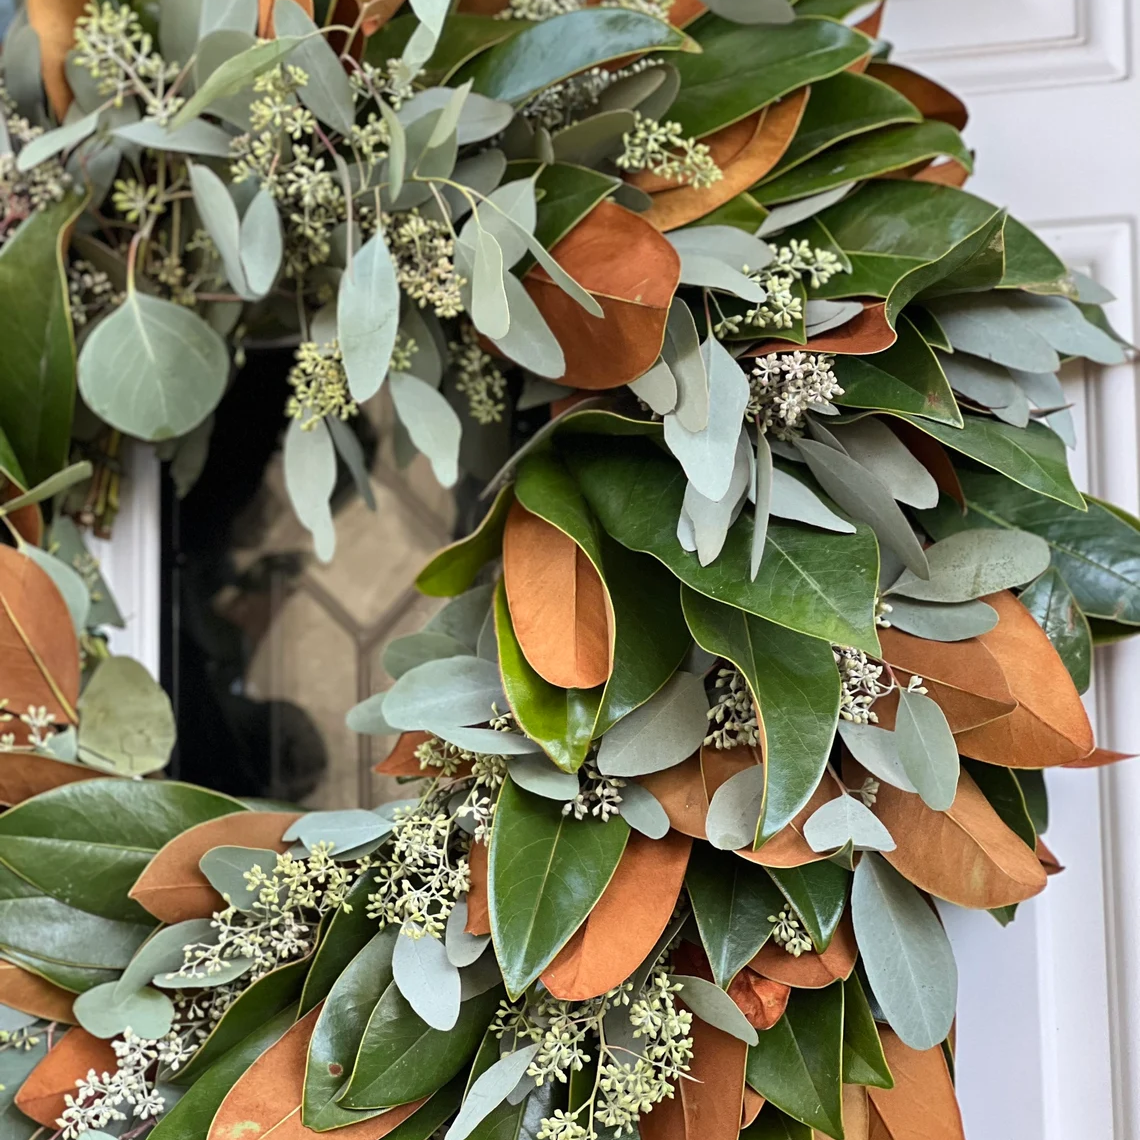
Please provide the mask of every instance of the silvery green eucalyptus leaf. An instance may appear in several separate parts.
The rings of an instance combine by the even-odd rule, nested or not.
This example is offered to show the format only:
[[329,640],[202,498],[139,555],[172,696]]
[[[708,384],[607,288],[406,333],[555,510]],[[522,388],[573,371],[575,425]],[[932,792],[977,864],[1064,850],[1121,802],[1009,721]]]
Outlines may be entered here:
[[674,410],[678,400],[678,390],[676,381],[670,369],[663,359],[659,358],[655,364],[639,378],[629,383],[630,390],[657,414],[664,415]]
[[560,770],[544,755],[511,757],[508,761],[508,769],[512,779],[520,787],[537,795],[565,803],[574,799],[580,791],[577,775]]
[[[715,560],[723,548],[729,528],[738,516],[740,507],[747,496],[751,475],[752,460],[751,447],[746,433],[742,430],[738,439],[731,481],[723,498],[718,503],[705,498],[691,483],[687,485],[683,502],[683,514],[691,523],[693,543],[701,565],[706,566]],[[755,561],[758,568],[758,557]]]
[[1059,353],[1068,356],[1080,356],[1105,365],[1121,364],[1127,358],[1124,347],[1110,335],[1086,319],[1080,309],[1069,298],[1057,296],[1038,296],[1018,291],[1010,294],[1006,300],[1021,319]]
[[957,971],[949,940],[938,918],[921,894],[878,854],[864,853],[855,871],[851,905],[856,940],[871,989],[888,1022],[905,1044],[918,1051],[938,1046],[949,1034],[956,1011]]
[[1056,372],[1060,363],[1057,353],[1045,338],[996,290],[984,293],[970,293],[928,301],[927,305],[955,349],[976,355],[1011,368],[1034,372]]
[[239,237],[240,256],[245,278],[252,297],[262,297],[271,290],[280,270],[284,249],[281,221],[275,201],[270,193],[263,188],[254,197],[241,221]]
[[921,509],[937,506],[939,495],[938,487],[933,477],[880,417],[866,417],[849,424],[835,426],[833,433],[849,456],[873,472],[888,488],[896,500]]
[[165,927],[154,934],[138,949],[116,984],[120,994],[124,995],[151,983],[157,975],[176,973],[185,961],[185,947],[194,944],[210,945],[216,942],[218,933],[210,919],[203,918],[184,921]]
[[481,631],[487,617],[491,611],[491,601],[494,587],[490,585],[476,586],[453,598],[423,626],[423,632],[445,634],[461,642],[471,652],[476,651]]
[[808,300],[805,310],[805,330],[809,338],[844,325],[862,313],[863,305],[857,301]]
[[697,977],[684,975],[671,975],[670,980],[681,985],[680,998],[696,1017],[752,1046],[758,1044],[757,1032],[749,1023],[740,1009],[727,993],[713,983]]
[[103,419],[129,436],[154,441],[187,434],[213,410],[224,392],[229,370],[229,353],[220,336],[190,310],[170,302],[131,289],[122,305],[98,323],[85,340],[78,361],[78,385],[88,406]]
[[142,776],[162,769],[169,760],[176,738],[176,726],[170,698],[142,664],[126,656],[105,658],[98,666],[79,699],[80,720],[77,739],[78,755],[87,765],[125,776]]
[[766,242],[733,226],[725,225],[700,225],[672,231],[665,236],[682,257],[682,264],[687,255],[697,255],[713,258],[741,272],[759,270],[770,264],[774,256],[773,250]]
[[777,467],[773,469],[769,512],[773,516],[805,523],[824,529],[842,533],[855,533],[855,526],[831,511],[805,483]]
[[86,583],[81,575],[70,565],[39,547],[24,543],[19,550],[34,562],[50,577],[63,598],[71,616],[73,627],[77,635],[83,634],[86,630],[91,607],[91,597]]
[[541,752],[541,746],[522,734],[475,727],[442,725],[432,723],[428,728],[434,735],[465,750],[473,752],[516,757],[531,757]]
[[473,648],[444,633],[425,630],[396,639],[385,647],[382,660],[385,671],[396,680],[411,669],[428,661],[449,657],[470,655]]
[[[369,510],[376,511],[376,503],[362,446],[357,436],[351,427],[337,416],[325,420],[337,453],[344,462],[350,473],[357,491]],[[328,339],[317,343],[330,343]]]
[[897,738],[894,731],[881,728],[871,724],[860,724],[842,719],[838,721],[838,732],[844,744],[858,762],[873,776],[895,787],[907,792],[917,792],[899,757]]
[[340,810],[309,812],[291,824],[283,837],[286,841],[298,840],[310,851],[319,843],[331,844],[334,852],[348,851],[388,835],[393,827],[393,819],[362,809],[344,809]]
[[407,152],[407,141],[403,125],[396,114],[383,99],[378,100],[382,118],[388,129],[389,135],[389,144],[387,164],[388,191],[392,199],[399,199],[402,190],[406,172]]
[[309,16],[294,0],[276,0],[273,10],[275,34],[302,37],[291,60],[307,74],[307,81],[298,91],[298,98],[317,118],[346,136],[350,134],[353,125],[355,100],[348,76],[335,52]]
[[387,374],[399,324],[400,293],[395,269],[382,232],[378,230],[353,257],[350,268],[341,277],[337,301],[337,331],[350,391],[357,402],[366,400],[378,391]]
[[949,604],[918,601],[892,594],[889,604],[891,608],[887,616],[892,626],[912,635],[933,641],[954,642],[979,636],[992,630],[997,624],[997,613],[992,607],[980,600]]
[[493,341],[503,354],[522,367],[544,378],[559,379],[565,372],[565,359],[561,348],[543,316],[523,286],[513,274],[506,274],[504,281],[511,319],[508,334]]
[[[750,559],[750,579],[755,581],[762,559],[765,545],[773,495],[774,469],[771,450],[765,433],[758,432],[756,438],[756,449],[752,459],[752,484],[749,496],[754,506],[753,532]],[[742,437],[746,437],[746,433],[742,432]]]
[[454,905],[448,917],[445,932],[445,947],[448,957],[452,964],[459,968],[467,967],[478,960],[491,941],[490,935],[471,935],[465,929],[468,919],[468,906],[466,898],[460,898]]
[[109,132],[114,138],[149,149],[228,159],[231,153],[232,136],[221,128],[201,119],[192,120],[176,130],[170,130],[154,120],[145,119],[115,127]]
[[900,762],[924,802],[935,811],[946,811],[953,805],[957,789],[959,772],[959,758],[956,744],[945,715],[939,705],[929,697],[917,692],[900,688],[895,733]]
[[396,411],[416,448],[430,459],[436,479],[445,487],[453,486],[458,478],[458,463],[462,429],[458,415],[444,396],[433,387],[416,377],[393,369],[389,374],[389,386]]
[[1045,540],[1024,530],[979,528],[957,532],[934,544],[926,552],[930,575],[923,581],[907,570],[890,588],[889,592],[920,601],[961,603],[1027,583],[1045,570],[1050,562],[1050,550]]
[[753,847],[764,806],[765,772],[763,765],[754,764],[736,773],[718,788],[711,799],[705,823],[709,843],[718,850],[736,850]]
[[670,827],[669,817],[660,803],[650,791],[637,783],[628,783],[621,790],[621,803],[619,807],[619,813],[633,829],[652,839],[663,839]]
[[494,716],[493,707],[503,711],[508,707],[502,688],[498,666],[478,657],[455,657],[426,663],[403,675],[384,696],[383,717],[395,728],[406,730],[417,729],[426,724],[462,726],[480,724]]
[[445,1031],[453,1029],[459,1017],[461,1000],[461,986],[459,970],[449,961],[443,940],[427,933],[415,938],[403,930],[395,943],[392,960],[393,978],[400,992],[419,1017],[434,1029]]
[[504,282],[505,266],[504,252],[493,234],[482,228],[475,213],[476,226],[469,315],[476,328],[492,340],[502,339],[509,331],[511,320],[510,308]]
[[319,419],[306,429],[300,419],[291,419],[285,435],[283,457],[285,485],[298,520],[312,533],[315,553],[322,562],[330,561],[335,550],[336,538],[330,503],[336,480],[336,466],[335,449],[326,424]]
[[884,825],[857,797],[845,793],[818,808],[804,824],[803,835],[814,852],[823,852],[843,848],[849,841],[856,850],[890,851],[896,847],[895,842]]
[[661,355],[675,379],[677,394],[674,410],[678,422],[687,432],[698,432],[706,428],[709,415],[709,379],[694,319],[690,310],[683,300],[675,296],[670,303]]
[[766,237],[816,215],[844,198],[854,185],[853,181],[824,192],[774,207],[757,230],[757,237]]
[[157,989],[144,988],[120,994],[116,982],[108,982],[90,989],[76,997],[73,1007],[74,1013],[81,1026],[95,1037],[106,1038],[117,1037],[129,1028],[141,1037],[157,1040],[169,1033],[174,1017],[174,1006],[171,998]]
[[18,171],[26,172],[48,159],[62,152],[73,148],[98,130],[102,111],[94,111],[72,122],[48,131],[32,140],[22,147],[17,157],[16,166]]
[[204,0],[159,0],[158,37],[160,50],[165,58],[183,63],[191,58],[199,38],[199,26]]
[[520,1083],[539,1050],[540,1044],[532,1044],[503,1056],[475,1079],[468,1090],[458,1113],[445,1135],[444,1140],[465,1140],[492,1111],[504,1102]]
[[[201,38],[213,31],[222,28],[237,29],[251,34],[256,31],[258,22],[258,0],[200,0],[197,38]],[[175,55],[180,62],[184,62],[188,56]],[[163,24],[168,16],[164,5],[163,14]],[[186,5],[192,8],[194,4]]]
[[277,853],[273,850],[227,845],[210,849],[199,859],[199,867],[210,884],[232,905],[242,912],[251,912],[259,901],[259,890],[251,886],[247,876],[256,869],[270,876],[277,863]]
[[241,222],[236,205],[226,184],[211,168],[201,164],[189,163],[188,166],[195,207],[221,258],[227,279],[235,292],[244,297],[249,296],[250,292],[241,258]]

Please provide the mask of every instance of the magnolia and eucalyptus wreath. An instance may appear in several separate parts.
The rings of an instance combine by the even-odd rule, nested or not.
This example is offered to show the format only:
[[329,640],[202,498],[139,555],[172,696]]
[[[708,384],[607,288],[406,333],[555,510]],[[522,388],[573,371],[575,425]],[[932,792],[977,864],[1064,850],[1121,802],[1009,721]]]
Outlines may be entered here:
[[[935,903],[988,910],[1003,925],[1061,868],[1047,846],[1046,768],[1104,765],[1082,705],[1094,648],[1140,627],[1140,519],[1075,489],[1065,456],[1076,435],[1058,370],[1073,360],[1119,365],[1131,354],[1099,307],[1111,297],[1004,211],[960,188],[973,167],[958,99],[889,57],[878,8],[837,0],[307,0],[28,0],[10,22],[0,62],[0,700],[0,1139],[5,1140],[295,1140],[323,1132],[349,1140],[962,1140],[953,1083],[956,964]],[[320,559],[336,554],[332,493],[342,471],[368,491],[360,406],[390,405],[397,455],[423,454],[444,486],[485,468],[481,522],[423,568],[419,589],[446,602],[421,631],[387,646],[391,687],[345,712],[353,730],[397,740],[378,770],[402,778],[408,797],[370,810],[321,811],[239,799],[160,777],[175,742],[170,701],[140,664],[108,651],[107,629],[123,620],[85,538],[111,528],[127,441],[155,443],[183,492],[203,467],[214,410],[252,348],[294,346],[283,442],[285,485]]]

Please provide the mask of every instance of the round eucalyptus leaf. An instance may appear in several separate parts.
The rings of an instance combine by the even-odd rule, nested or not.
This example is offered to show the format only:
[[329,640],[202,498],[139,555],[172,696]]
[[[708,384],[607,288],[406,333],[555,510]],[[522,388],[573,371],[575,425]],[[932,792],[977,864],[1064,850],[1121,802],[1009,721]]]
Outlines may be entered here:
[[106,1039],[118,1036],[129,1028],[140,1037],[159,1040],[170,1031],[174,1015],[174,1006],[170,997],[158,990],[144,987],[121,994],[117,982],[109,982],[95,987],[78,996],[73,1005],[74,1014],[82,1027],[94,1036]]
[[89,764],[122,775],[139,776],[162,769],[168,761],[176,740],[176,728],[170,698],[140,663],[128,657],[111,657],[101,663],[79,699],[78,749],[80,758]]

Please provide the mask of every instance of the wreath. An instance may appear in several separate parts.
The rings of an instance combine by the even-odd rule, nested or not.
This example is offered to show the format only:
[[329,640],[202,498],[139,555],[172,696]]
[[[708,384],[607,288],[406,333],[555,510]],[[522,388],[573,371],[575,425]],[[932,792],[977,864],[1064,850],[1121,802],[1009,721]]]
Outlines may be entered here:
[[[1131,352],[1103,316],[1108,294],[1001,209],[961,189],[974,161],[959,135],[967,112],[949,91],[889,59],[879,18],[847,0],[440,0],[26,1],[6,31],[0,104],[0,518],[0,699],[0,1132],[5,1140],[246,1140],[336,1134],[348,1140],[905,1140],[962,1137],[953,1084],[956,965],[934,901],[989,911],[1003,924],[1061,868],[1047,846],[1046,768],[1104,765],[1082,705],[1094,647],[1140,626],[1140,519],[1076,490],[1065,457],[1076,436],[1058,370],[1072,359],[1119,365]],[[183,491],[203,466],[213,412],[252,346],[294,345],[283,452],[287,492],[321,559],[335,557],[332,494],[340,471],[367,488],[360,405],[390,400],[398,454],[423,453],[441,484],[481,481],[481,520],[420,572],[419,589],[446,602],[421,630],[386,647],[391,687],[345,712],[352,730],[399,739],[378,770],[407,782],[407,798],[369,810],[304,811],[159,778],[175,742],[170,701],[140,664],[108,652],[107,629],[123,620],[84,538],[111,528],[125,439],[154,442]]]

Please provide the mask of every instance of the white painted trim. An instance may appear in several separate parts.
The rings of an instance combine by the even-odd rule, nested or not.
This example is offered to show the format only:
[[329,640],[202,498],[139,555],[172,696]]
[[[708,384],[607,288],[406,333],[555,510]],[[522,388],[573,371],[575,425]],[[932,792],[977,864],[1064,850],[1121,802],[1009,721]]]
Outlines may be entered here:
[[155,678],[159,676],[161,644],[161,468],[152,446],[129,441],[124,450],[124,466],[119,513],[113,525],[113,537],[109,540],[88,539],[89,544],[126,620],[126,629],[111,631],[110,646],[113,653],[132,657],[141,662]]

